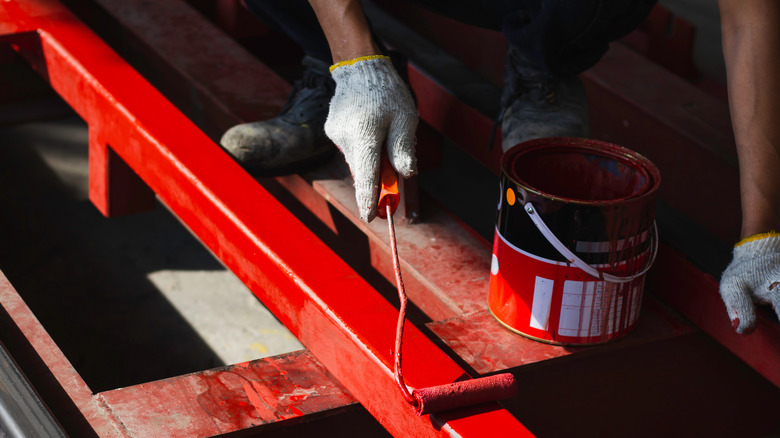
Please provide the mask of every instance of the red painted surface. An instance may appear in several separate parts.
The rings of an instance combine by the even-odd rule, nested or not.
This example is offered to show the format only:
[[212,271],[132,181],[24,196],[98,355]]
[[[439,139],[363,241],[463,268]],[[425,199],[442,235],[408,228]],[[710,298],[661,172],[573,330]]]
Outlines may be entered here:
[[244,38],[261,36],[266,34],[270,31],[267,26],[247,11],[243,4],[242,0],[218,0],[214,2],[214,19],[218,26],[234,38]]
[[[300,419],[321,413],[328,415],[335,410],[344,413],[344,408],[357,404],[356,400],[341,386],[307,350],[264,359],[94,394],[82,379],[5,277],[0,273],[0,314],[9,316],[29,344],[33,355],[40,358],[47,370],[25,369],[26,373],[51,373],[58,387],[36,385],[37,390],[71,436],[88,436],[94,433],[101,437],[122,436],[161,436],[180,437],[211,436],[280,421]],[[75,414],[69,406],[75,404]]]
[[652,297],[645,297],[640,317],[635,330],[619,341],[591,347],[561,346],[548,345],[519,336],[507,330],[502,330],[497,320],[486,310],[443,321],[432,322],[426,325],[463,360],[478,373],[483,374],[519,367],[557,358],[573,355],[584,358],[593,355],[609,355],[614,351],[639,345],[648,345],[661,340],[674,338],[696,331],[691,325],[669,310]]
[[155,194],[113,150],[110,146],[101,140],[98,128],[94,127],[90,129],[89,148],[89,197],[92,202],[105,217],[112,217],[138,213],[151,210],[155,207]]
[[329,375],[322,365],[307,350],[274,357],[109,391],[99,394],[101,401],[109,407],[113,419],[131,436],[144,436],[152,426],[158,436],[211,436],[315,414],[355,404],[355,399]]
[[[52,87],[90,124],[102,127],[105,140],[179,218],[234,272],[388,430],[397,435],[426,436],[482,436],[491,432],[523,437],[530,433],[510,414],[497,406],[479,414],[451,417],[445,426],[434,427],[430,417],[417,417],[398,392],[392,377],[392,338],[396,310],[258,184],[155,89],[55,0],[34,2],[11,1],[0,4],[0,33],[38,30],[40,51],[24,53],[32,58],[41,53],[39,65]],[[463,370],[418,330],[410,326],[407,337],[407,382],[417,388],[452,382],[465,376]],[[356,375],[354,369],[362,369],[362,375]]]

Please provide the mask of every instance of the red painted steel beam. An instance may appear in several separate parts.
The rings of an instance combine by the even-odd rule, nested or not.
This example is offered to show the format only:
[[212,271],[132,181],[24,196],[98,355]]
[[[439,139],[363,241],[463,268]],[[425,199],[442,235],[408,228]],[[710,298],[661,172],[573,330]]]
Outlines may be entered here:
[[155,194],[117,154],[107,143],[100,138],[97,129],[90,128],[89,143],[89,199],[105,217],[113,217],[153,210],[155,206]]
[[[397,311],[156,90],[57,1],[7,1],[0,4],[0,32],[8,42],[18,32],[36,32],[39,45],[26,54],[49,83],[118,154],[219,259],[232,269],[244,282],[386,429],[398,436],[476,436],[495,435],[526,436],[531,434],[510,414],[497,404],[487,404],[477,410],[466,409],[446,415],[417,417],[401,395],[392,378],[392,348]],[[423,387],[448,383],[465,377],[467,373],[415,328],[410,326],[405,336],[405,376],[410,386]]]

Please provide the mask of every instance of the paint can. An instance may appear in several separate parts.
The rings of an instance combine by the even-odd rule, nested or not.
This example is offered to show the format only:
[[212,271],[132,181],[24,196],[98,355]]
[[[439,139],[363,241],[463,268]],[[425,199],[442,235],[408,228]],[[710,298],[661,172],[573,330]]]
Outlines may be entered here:
[[539,341],[561,345],[584,345],[604,343],[624,336],[636,326],[640,312],[645,276],[655,258],[658,242],[654,218],[656,193],[660,182],[660,172],[648,159],[624,147],[596,140],[573,138],[547,138],[533,140],[516,145],[503,155],[501,165],[500,196],[493,248],[488,306],[495,318],[512,331]]

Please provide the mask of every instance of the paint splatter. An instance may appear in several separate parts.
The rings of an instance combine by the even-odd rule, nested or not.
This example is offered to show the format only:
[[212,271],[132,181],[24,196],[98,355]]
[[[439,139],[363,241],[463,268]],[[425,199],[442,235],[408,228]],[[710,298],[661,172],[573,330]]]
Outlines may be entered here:
[[264,345],[259,343],[254,343],[250,345],[251,349],[263,354],[265,354],[268,352],[268,348]]

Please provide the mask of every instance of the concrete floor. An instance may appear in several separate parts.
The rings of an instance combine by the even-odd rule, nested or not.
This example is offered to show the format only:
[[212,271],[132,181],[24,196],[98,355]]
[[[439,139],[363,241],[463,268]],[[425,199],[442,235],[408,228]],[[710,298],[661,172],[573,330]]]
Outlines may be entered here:
[[87,199],[87,127],[78,117],[28,124],[0,130],[0,267],[92,389],[96,392],[301,349],[302,345],[274,318],[239,280],[202,247],[161,204],[152,212],[106,220]]

